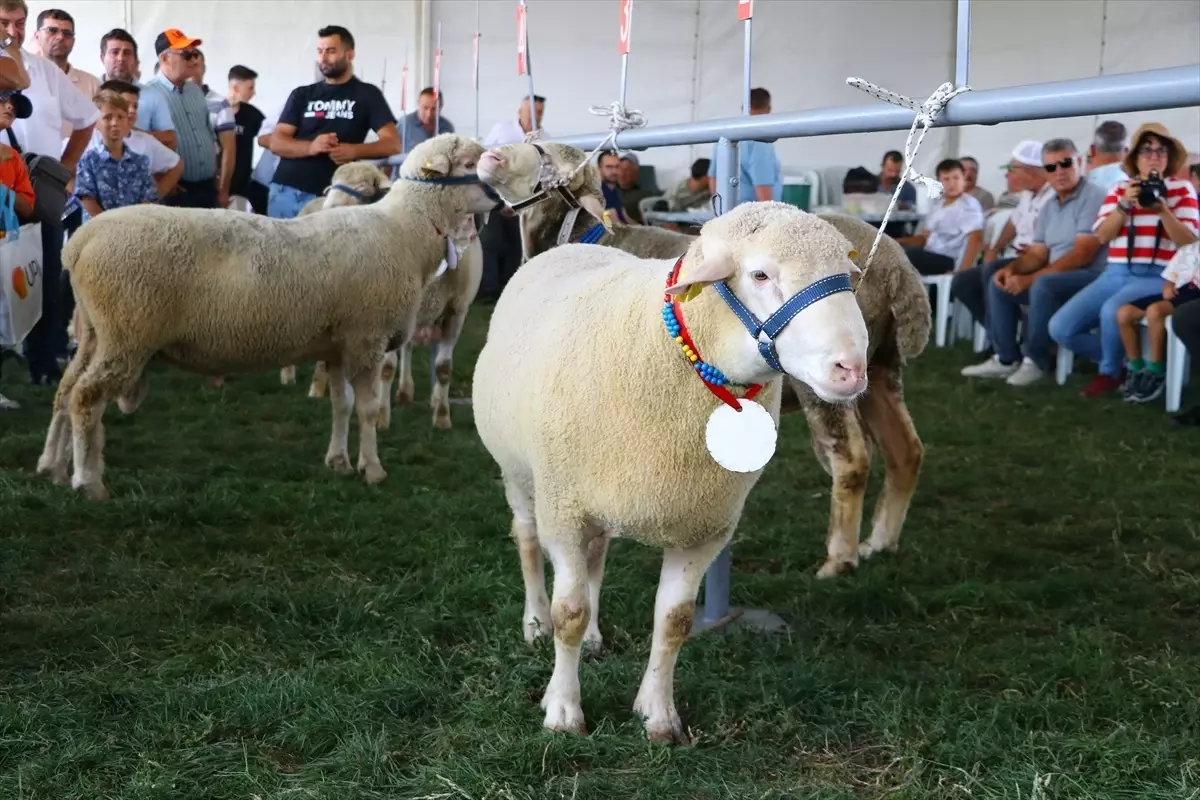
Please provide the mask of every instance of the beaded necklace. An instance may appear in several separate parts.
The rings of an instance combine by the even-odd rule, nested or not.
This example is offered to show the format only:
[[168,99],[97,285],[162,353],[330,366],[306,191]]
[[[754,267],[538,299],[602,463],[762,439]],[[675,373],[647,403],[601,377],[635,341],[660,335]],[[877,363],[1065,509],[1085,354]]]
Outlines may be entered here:
[[[683,352],[706,387],[720,400],[738,412],[743,410],[737,399],[725,386],[748,388],[745,397],[746,401],[753,399],[764,386],[760,384],[746,385],[731,382],[718,368],[706,362],[701,358],[684,322],[680,301],[665,292],[662,314],[667,331],[676,343],[680,344]],[[682,255],[671,269],[666,285],[668,289],[676,283],[683,261]]]

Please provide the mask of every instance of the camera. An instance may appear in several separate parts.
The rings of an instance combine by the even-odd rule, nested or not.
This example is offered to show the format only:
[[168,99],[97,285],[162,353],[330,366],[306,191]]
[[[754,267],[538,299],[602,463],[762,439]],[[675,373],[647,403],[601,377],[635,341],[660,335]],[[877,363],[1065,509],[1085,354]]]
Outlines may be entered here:
[[1166,185],[1156,170],[1151,170],[1147,178],[1141,181],[1137,198],[1138,204],[1144,208],[1150,208],[1166,195]]

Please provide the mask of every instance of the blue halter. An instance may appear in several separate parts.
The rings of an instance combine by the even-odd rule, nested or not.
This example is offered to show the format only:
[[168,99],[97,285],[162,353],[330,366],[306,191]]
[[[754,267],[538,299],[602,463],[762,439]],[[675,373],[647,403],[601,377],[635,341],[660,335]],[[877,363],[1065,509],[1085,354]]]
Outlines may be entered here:
[[370,195],[344,184],[332,184],[329,189],[342,192],[356,199],[365,204],[369,204],[377,202],[382,197],[385,192],[380,192]]
[[485,195],[491,200],[499,204],[504,202],[500,196],[493,188],[482,181],[476,173],[459,176],[428,178],[408,177],[401,176],[402,180],[440,185],[453,185],[476,184],[480,185]]
[[[850,276],[844,272],[819,279],[806,287],[788,300],[764,322],[760,322],[733,293],[725,280],[713,284],[714,288],[757,341],[760,353],[768,365],[775,371],[785,372],[779,362],[774,339],[789,322],[804,309],[819,300],[842,291],[853,291]],[[766,334],[767,340],[760,339],[760,334]]]

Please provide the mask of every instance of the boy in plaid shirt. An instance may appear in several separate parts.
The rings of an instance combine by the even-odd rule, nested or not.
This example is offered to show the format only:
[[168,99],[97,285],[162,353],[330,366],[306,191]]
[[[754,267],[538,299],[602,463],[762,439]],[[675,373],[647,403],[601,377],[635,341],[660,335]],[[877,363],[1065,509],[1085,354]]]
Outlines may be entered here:
[[132,128],[127,101],[115,92],[104,89],[93,98],[100,114],[96,127],[102,138],[103,147],[88,148],[78,162],[74,193],[84,210],[83,219],[84,223],[104,211],[137,204],[158,202],[158,194],[150,169],[149,157],[126,148],[125,140]]

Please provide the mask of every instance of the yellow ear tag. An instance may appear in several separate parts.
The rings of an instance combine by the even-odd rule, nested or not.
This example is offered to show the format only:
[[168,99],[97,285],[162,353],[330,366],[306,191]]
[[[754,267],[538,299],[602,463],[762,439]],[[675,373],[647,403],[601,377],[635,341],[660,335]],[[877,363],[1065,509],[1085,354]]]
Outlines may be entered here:
[[424,168],[431,169],[432,165],[430,161],[426,161],[424,164]]
[[857,250],[849,250],[848,257],[852,260],[857,258],[859,254]]
[[691,285],[683,295],[678,297],[679,302],[687,302],[696,298],[702,293],[705,285],[702,283],[697,283]]

